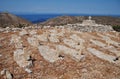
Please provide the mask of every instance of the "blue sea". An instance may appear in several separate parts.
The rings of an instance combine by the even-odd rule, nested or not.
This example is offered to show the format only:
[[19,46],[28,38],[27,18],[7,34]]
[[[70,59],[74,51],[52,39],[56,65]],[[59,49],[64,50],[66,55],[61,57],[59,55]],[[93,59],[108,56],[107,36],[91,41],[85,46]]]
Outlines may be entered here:
[[[49,19],[54,18],[59,16],[65,16],[68,15],[68,16],[106,16],[106,15],[90,15],[90,14],[16,14],[17,16],[21,17],[33,23],[40,23],[40,22],[43,22]],[[119,17],[118,15],[110,15],[110,16]],[[107,16],[108,16],[108,15]]]

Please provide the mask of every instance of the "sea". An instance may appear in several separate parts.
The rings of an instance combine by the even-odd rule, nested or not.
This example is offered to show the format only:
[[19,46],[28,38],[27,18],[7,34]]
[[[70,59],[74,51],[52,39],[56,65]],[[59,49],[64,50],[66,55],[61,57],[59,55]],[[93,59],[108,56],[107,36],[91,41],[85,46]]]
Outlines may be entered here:
[[46,21],[49,19],[54,18],[60,16],[107,16],[120,17],[119,15],[102,15],[88,14],[16,14],[16,15],[25,19],[35,24],[36,23],[38,23]]

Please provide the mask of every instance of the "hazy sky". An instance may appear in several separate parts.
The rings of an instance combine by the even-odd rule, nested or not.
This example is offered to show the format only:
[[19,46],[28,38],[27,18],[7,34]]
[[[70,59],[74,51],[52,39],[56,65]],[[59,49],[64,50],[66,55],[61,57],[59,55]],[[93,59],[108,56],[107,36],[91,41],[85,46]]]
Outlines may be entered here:
[[0,11],[4,11],[21,13],[75,13],[90,14],[116,14],[120,15],[120,0],[0,0]]

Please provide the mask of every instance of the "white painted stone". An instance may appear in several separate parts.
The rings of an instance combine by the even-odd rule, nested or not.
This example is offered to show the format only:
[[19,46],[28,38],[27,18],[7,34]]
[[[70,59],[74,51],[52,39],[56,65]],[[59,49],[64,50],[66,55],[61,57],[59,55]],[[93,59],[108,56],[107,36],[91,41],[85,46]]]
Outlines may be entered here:
[[6,73],[6,69],[4,69],[1,71],[1,75],[4,75]]
[[62,45],[58,45],[56,46],[57,50],[57,51],[61,52],[67,55],[69,55],[74,59],[78,61],[82,60],[81,59],[81,52],[75,50]]
[[15,44],[15,48],[23,48],[22,44],[21,37],[16,35],[12,35],[10,42],[10,44]]
[[108,47],[103,48],[106,49],[111,52],[115,54],[116,54],[117,57],[120,56],[120,51],[115,48],[116,47],[110,46]]
[[40,41],[47,42],[48,40],[48,35],[46,34],[43,34],[39,35],[34,36]]
[[38,48],[40,53],[43,57],[44,59],[52,63],[53,62],[57,61],[59,58],[58,59],[59,53],[55,50],[53,49],[48,46],[39,46]]
[[38,42],[37,38],[33,37],[28,37],[27,40],[30,45],[34,47],[38,47],[39,46],[39,42]]
[[71,47],[76,49],[80,49],[81,47],[81,46],[77,44],[80,42],[75,42],[74,40],[70,39],[63,39],[64,44],[65,44]]
[[78,42],[85,42],[85,41],[75,34],[74,34],[70,36],[70,38]]
[[51,33],[53,34],[50,34],[48,38],[50,42],[56,43],[60,41],[59,40],[57,36],[58,35]]
[[27,57],[30,56],[28,52],[26,52],[26,54],[24,49],[16,49],[18,50],[14,51],[14,62],[15,60],[17,64],[21,67],[25,68],[31,65],[31,61],[27,61]]
[[12,75],[8,70],[4,69],[1,71],[1,75],[5,75],[6,77],[6,79],[13,79],[13,76]]
[[112,44],[118,47],[119,47],[119,43],[110,39],[110,37],[102,35],[103,34],[97,33],[97,35],[101,36],[103,40],[105,40],[109,47],[111,43]]
[[93,39],[89,40],[94,44],[101,47],[105,47],[107,45],[99,41],[95,40],[91,40]]
[[19,32],[19,35],[22,36],[27,34],[29,33],[25,30],[23,30]]
[[110,55],[103,53],[100,51],[93,48],[87,48],[88,51],[99,58],[110,62],[115,63],[114,59],[117,57]]
[[13,77],[11,73],[7,70],[6,71],[6,78],[9,79],[13,79]]
[[30,33],[28,34],[32,35],[36,35],[37,34],[36,30],[33,30],[28,32]]
[[29,73],[33,73],[32,72],[30,69],[26,68],[25,67],[25,71]]

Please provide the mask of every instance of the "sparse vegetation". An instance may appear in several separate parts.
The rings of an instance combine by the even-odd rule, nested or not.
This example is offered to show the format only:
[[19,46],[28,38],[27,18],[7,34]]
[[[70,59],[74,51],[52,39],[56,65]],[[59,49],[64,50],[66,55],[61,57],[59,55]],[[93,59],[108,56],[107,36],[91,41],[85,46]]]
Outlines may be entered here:
[[118,25],[114,26],[112,26],[115,31],[120,32],[120,26]]

